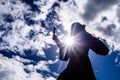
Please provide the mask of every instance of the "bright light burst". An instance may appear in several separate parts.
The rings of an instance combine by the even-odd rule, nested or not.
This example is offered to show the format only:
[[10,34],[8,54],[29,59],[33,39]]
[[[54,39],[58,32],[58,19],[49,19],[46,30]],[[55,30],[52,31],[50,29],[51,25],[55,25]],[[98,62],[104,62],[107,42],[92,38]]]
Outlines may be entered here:
[[67,36],[65,39],[65,45],[68,46],[73,46],[74,44],[74,38],[71,36]]

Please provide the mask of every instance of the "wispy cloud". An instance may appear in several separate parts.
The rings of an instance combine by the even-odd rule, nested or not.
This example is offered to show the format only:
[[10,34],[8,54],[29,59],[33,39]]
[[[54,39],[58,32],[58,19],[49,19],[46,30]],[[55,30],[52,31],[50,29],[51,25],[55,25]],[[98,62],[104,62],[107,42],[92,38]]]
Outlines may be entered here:
[[109,9],[119,2],[119,0],[113,0],[115,1],[111,0],[98,0],[100,1],[96,0],[90,0],[92,1],[88,1],[86,5],[85,3],[85,11],[82,15],[82,16],[84,19],[84,20],[88,22],[95,19],[97,16],[101,14],[101,12],[105,11],[105,10]]

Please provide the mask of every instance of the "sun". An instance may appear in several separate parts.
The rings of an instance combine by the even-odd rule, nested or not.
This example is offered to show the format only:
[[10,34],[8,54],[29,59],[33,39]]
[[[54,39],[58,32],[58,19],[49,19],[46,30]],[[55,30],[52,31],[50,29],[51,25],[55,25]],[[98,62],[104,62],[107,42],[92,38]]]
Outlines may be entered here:
[[67,36],[64,41],[66,42],[64,42],[66,46],[73,46],[74,44],[74,38],[71,36]]

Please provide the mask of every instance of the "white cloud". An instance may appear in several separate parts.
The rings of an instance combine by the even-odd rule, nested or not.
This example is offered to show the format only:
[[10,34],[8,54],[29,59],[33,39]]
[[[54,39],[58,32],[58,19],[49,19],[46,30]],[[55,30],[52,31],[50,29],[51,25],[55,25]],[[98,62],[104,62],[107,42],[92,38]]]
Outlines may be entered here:
[[35,61],[31,60],[30,60],[22,58],[19,56],[14,56],[14,58],[15,60],[23,63],[24,62],[28,63],[33,62]]
[[[51,76],[52,77],[47,77],[46,75],[48,74],[44,74],[44,75],[40,73],[39,73],[35,70],[43,70],[40,72],[45,71],[50,72],[50,71],[46,64],[48,63],[46,61],[42,61],[40,62],[36,65],[35,66],[31,64],[27,65],[23,65],[23,64],[22,62],[29,62],[29,60],[25,59],[27,60],[24,60],[23,59],[19,57],[18,59],[18,57],[14,59],[15,58],[12,58],[10,59],[1,55],[0,56],[0,79],[3,80],[34,80],[32,79],[39,80],[47,80],[45,79],[51,80],[55,80],[55,78]],[[27,73],[23,70],[26,69],[30,72],[28,73]],[[21,62],[20,62],[21,60],[23,61]]]
[[[70,30],[70,27],[72,23],[76,21],[83,22],[82,18],[81,18],[81,16],[80,16],[82,10],[81,10],[81,7],[78,6],[81,4],[82,7],[84,5],[84,3],[83,4],[80,2],[78,3],[78,1],[76,1],[76,4],[75,1],[70,0],[69,2],[66,3],[61,3],[60,5],[62,6],[58,10],[56,9],[57,12],[60,18],[61,22],[63,24],[64,27],[63,28],[68,31]],[[80,4],[79,3],[80,3]]]
[[31,72],[27,78],[25,79],[28,80],[44,80],[46,79],[42,76],[44,75],[39,74],[36,72]]
[[50,72],[48,67],[47,64],[49,64],[45,61],[40,61],[40,62],[36,64],[38,65],[34,66],[35,69],[39,69],[45,71],[43,70]]
[[85,11],[82,15],[82,16],[86,22],[88,22],[95,19],[97,16],[101,14],[101,12],[105,11],[109,9],[114,6],[114,5],[119,3],[119,0],[113,0],[115,1],[111,0],[99,0],[101,1],[95,0],[91,0],[90,2],[89,0],[85,6]]
[[45,79],[47,80],[56,80],[56,79],[52,77],[48,77],[48,78]]
[[24,71],[23,67],[24,68],[23,66],[24,65],[18,62],[13,59],[9,59],[1,55],[0,56],[0,76],[1,80],[17,80],[15,79],[20,80],[22,80],[20,79],[25,80],[25,78],[27,75]]

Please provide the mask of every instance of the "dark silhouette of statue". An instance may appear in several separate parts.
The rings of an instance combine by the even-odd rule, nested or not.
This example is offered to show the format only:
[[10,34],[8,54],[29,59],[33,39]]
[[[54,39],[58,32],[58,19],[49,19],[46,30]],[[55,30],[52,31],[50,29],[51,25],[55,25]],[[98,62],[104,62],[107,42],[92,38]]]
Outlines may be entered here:
[[[75,40],[75,45],[71,48],[66,48],[66,45],[61,42],[54,33],[53,35],[53,39],[57,44],[59,48],[60,61],[61,60],[67,61],[68,60],[69,62],[66,69],[58,76],[57,80],[96,80],[92,67],[90,60],[88,56],[88,52],[90,48],[91,49],[96,53],[102,55],[107,55],[109,51],[109,50],[99,39],[94,37],[85,30],[85,25],[80,24],[79,22],[76,22],[72,24],[71,31],[71,36],[75,36],[76,42]],[[55,29],[54,32],[55,34]]]

